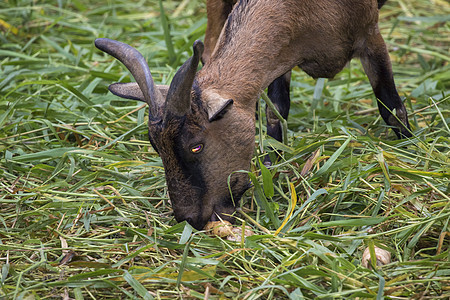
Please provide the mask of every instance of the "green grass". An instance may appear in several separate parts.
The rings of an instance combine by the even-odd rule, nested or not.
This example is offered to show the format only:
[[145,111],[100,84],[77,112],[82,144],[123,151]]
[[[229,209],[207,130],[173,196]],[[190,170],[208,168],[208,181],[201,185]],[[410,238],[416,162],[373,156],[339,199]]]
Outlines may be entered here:
[[[161,299],[302,299],[372,299],[447,299],[450,295],[449,245],[450,241],[450,66],[450,5],[444,0],[390,0],[381,11],[380,27],[390,50],[397,86],[409,110],[414,139],[397,141],[379,117],[374,96],[359,62],[354,61],[334,79],[314,81],[299,70],[294,70],[291,90],[293,102],[288,124],[288,144],[283,146],[266,136],[263,122],[258,122],[257,144],[252,169],[254,187],[242,198],[238,225],[251,225],[256,234],[240,244],[210,237],[174,220],[167,193],[161,161],[147,141],[146,108],[139,103],[120,99],[108,93],[107,86],[112,82],[130,80],[130,75],[119,62],[95,49],[92,41],[98,37],[108,37],[128,43],[138,48],[148,60],[156,83],[168,84],[179,65],[190,56],[193,41],[203,37],[206,25],[204,1],[162,1],[168,23],[163,27],[159,1],[38,1],[4,0],[0,7],[0,299],[126,299],[130,298]],[[373,270],[362,267],[360,263],[364,248],[381,246],[392,253],[392,263]],[[270,147],[283,152],[283,160],[269,169],[260,170],[258,156]]]

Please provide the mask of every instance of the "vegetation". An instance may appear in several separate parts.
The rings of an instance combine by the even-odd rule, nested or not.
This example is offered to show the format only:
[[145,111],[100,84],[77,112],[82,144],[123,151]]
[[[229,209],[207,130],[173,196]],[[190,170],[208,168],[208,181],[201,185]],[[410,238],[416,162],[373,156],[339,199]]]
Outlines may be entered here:
[[[95,1],[79,0],[57,1],[3,0],[0,6],[0,299],[126,299],[130,298],[159,299],[338,299],[342,298],[367,299],[448,299],[450,292],[449,246],[450,242],[450,74],[449,61],[450,5],[444,0],[390,0],[381,10],[380,27],[390,50],[397,85],[409,111],[415,138],[399,141],[380,119],[372,91],[359,62],[355,60],[333,80],[313,80],[296,68],[293,73],[292,100],[287,146],[266,136],[262,112],[257,121],[258,131],[251,176],[253,187],[241,200],[237,226],[249,225],[256,234],[241,242],[233,242],[196,231],[184,223],[177,224],[172,215],[161,161],[148,142],[145,105],[113,96],[106,89],[111,82],[131,80],[129,73],[119,62],[95,49],[93,39],[107,37],[128,43],[138,48],[148,60],[156,82],[167,85],[179,65],[190,56],[193,41],[203,38],[206,26],[205,1],[196,0],[140,1]],[[376,246],[391,252],[392,261],[386,265],[366,268],[361,265],[362,252],[368,247],[373,253]],[[260,166],[258,158],[270,151],[282,151],[282,159],[268,169]]]

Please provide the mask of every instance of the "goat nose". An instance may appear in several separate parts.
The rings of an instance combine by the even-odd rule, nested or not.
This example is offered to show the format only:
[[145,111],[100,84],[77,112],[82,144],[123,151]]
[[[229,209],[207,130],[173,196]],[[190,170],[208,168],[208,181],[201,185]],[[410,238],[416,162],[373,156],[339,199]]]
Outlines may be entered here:
[[185,221],[191,225],[193,225],[193,221],[192,217],[188,217],[184,220],[187,220]]
[[184,220],[192,226],[194,226],[195,228],[195,226],[198,221],[198,216],[197,218],[195,214],[187,214],[186,216],[185,214]]
[[184,220],[188,223],[193,227],[198,230],[202,230],[204,225],[198,215],[190,214],[185,216]]

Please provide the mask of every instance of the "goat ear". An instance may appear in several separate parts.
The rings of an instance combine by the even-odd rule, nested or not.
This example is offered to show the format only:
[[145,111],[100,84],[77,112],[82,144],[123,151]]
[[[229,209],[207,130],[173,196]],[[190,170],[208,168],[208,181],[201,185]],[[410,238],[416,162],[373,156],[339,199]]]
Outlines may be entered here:
[[110,92],[119,97],[127,99],[138,100],[143,102],[147,102],[144,97],[144,95],[138,84],[133,82],[134,83],[117,83],[111,84],[108,88]]
[[221,118],[227,111],[231,106],[233,103],[233,99],[224,98],[219,95],[216,93],[210,93],[207,97],[207,106],[208,118],[209,122],[212,122]]
[[[110,85],[108,89],[113,94],[122,98],[136,100],[144,102],[147,102],[142,91],[139,86],[135,81],[130,83],[115,83]],[[160,92],[164,100],[168,91],[169,86],[165,85],[156,85],[156,89]]]

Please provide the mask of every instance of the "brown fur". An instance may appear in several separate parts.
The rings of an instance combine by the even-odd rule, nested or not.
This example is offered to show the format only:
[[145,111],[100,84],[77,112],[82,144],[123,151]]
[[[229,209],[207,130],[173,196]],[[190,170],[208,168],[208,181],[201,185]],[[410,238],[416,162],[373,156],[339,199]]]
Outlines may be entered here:
[[[232,22],[226,26],[210,59],[197,76],[201,88],[225,91],[238,101],[247,102],[245,106],[252,106],[262,89],[266,87],[276,78],[298,65],[307,73],[313,77],[334,77],[354,55],[364,51],[366,36],[378,33],[377,24],[378,9],[376,1],[347,0],[341,1],[329,0],[315,1],[273,1],[269,0],[249,1],[243,0],[231,14]],[[242,88],[242,78],[245,78],[246,88]],[[254,19],[265,20],[255,24]]]
[[223,1],[207,0],[207,9],[208,19],[204,42],[205,46],[205,50],[202,57],[202,60],[204,64],[208,61],[215,46],[225,23],[236,1]]

